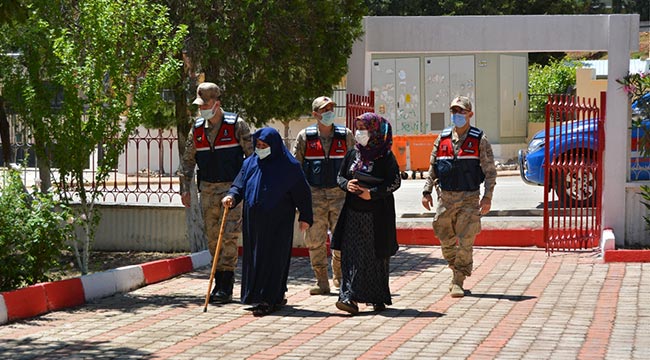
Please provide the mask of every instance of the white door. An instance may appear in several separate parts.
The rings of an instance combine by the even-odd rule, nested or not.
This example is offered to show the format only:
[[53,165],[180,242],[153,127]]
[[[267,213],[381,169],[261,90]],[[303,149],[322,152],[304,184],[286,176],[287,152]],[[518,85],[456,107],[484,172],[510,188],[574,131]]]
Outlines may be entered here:
[[371,87],[375,94],[375,111],[391,122],[394,134],[420,134],[420,92],[419,87],[420,81],[419,58],[401,58],[399,59],[384,59],[372,60],[371,75]]
[[425,92],[426,110],[425,127],[423,132],[438,132],[451,125],[449,115],[449,104],[454,97],[461,95],[469,97],[475,104],[474,55],[464,55],[462,56],[438,56],[425,58],[424,70],[425,72]]
[[449,56],[440,56],[438,57],[431,57],[425,58],[424,64],[425,78],[425,98],[426,106],[424,132],[441,131],[450,123],[448,107],[449,108],[450,99],[449,90],[450,92],[449,60]]
[[513,137],[526,136],[527,124],[527,64],[526,58],[522,56],[499,55],[500,102],[500,137]]
[[395,134],[420,134],[420,92],[419,87],[420,81],[419,58],[409,58],[407,59],[396,59],[396,96],[397,100],[396,113],[396,120],[393,125]]
[[379,114],[391,122],[394,127],[395,121],[396,105],[395,76],[395,59],[380,59],[378,60],[372,60],[371,75],[371,88],[375,93],[375,112]]

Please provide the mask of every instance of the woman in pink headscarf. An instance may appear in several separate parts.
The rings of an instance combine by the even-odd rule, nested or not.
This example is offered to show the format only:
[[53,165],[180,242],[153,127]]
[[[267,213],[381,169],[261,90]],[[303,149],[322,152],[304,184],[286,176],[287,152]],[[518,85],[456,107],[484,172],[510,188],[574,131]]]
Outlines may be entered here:
[[381,311],[392,304],[389,286],[389,258],[396,253],[398,246],[396,239],[395,209],[393,193],[401,186],[399,167],[395,157],[391,151],[392,139],[392,131],[390,123],[384,118],[374,113],[366,113],[356,118],[355,147],[347,153],[338,175],[338,186],[346,192],[346,198],[333,235],[331,248],[341,250],[342,279],[337,308],[354,315],[359,312],[358,303],[372,304],[374,311]]

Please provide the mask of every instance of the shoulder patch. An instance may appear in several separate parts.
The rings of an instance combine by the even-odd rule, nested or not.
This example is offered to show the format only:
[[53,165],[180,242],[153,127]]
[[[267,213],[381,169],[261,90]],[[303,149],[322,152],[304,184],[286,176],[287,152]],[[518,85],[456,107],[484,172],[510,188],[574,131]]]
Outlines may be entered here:
[[483,131],[479,129],[471,126],[468,132],[468,136],[469,136],[480,139],[482,135]]
[[443,130],[440,135],[442,137],[446,137],[451,136],[452,132],[452,128],[450,127],[448,127]]
[[347,133],[347,129],[345,127],[338,125],[335,124],[334,131],[334,135],[338,137],[338,138],[342,138],[345,139]]
[[305,129],[306,136],[309,137],[317,136],[318,134],[318,133],[317,129],[315,125],[311,126],[310,126]]
[[201,117],[196,119],[194,124],[194,128],[198,128],[203,126],[205,122],[205,119]]
[[224,112],[224,122],[230,124],[234,124],[236,121],[238,117],[239,116],[235,113],[228,112]]

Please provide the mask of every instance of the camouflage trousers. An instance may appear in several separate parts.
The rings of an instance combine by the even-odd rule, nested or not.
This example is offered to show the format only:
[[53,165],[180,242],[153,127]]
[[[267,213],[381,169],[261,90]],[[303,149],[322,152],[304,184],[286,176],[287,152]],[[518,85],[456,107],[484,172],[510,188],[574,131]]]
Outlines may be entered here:
[[[306,232],[305,243],[309,251],[311,266],[315,273],[323,272],[327,274],[327,247],[326,243],[328,236],[328,230],[333,231],[345,199],[345,193],[339,187],[329,188],[316,188],[312,187],[312,203],[314,223]],[[340,251],[336,250],[332,250],[332,265],[333,271],[340,268]],[[335,273],[335,279],[337,274]]]
[[442,253],[451,268],[456,270],[467,276],[471,275],[473,267],[473,246],[476,235],[480,232],[481,228],[480,221],[479,200],[480,192],[443,191],[439,194],[435,218],[433,222],[433,228],[436,235],[440,240]]
[[[223,211],[221,200],[230,188],[231,183],[216,183],[200,182],[200,201],[203,219],[205,226],[205,231],[208,243],[208,249],[213,257],[217,246]],[[221,248],[217,263],[216,271],[234,271],[236,267],[238,258],[238,241],[241,231],[241,212],[242,206],[238,205],[237,207],[230,209],[226,219]]]

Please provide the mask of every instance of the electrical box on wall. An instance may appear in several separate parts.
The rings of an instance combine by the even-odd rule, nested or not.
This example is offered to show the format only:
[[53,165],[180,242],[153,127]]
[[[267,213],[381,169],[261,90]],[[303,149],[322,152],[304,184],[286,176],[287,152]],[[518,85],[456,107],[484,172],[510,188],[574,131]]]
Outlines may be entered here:
[[424,72],[426,113],[430,119],[430,123],[425,127],[430,131],[439,132],[450,125],[449,105],[454,97],[461,95],[470,98],[473,104],[475,103],[474,55],[462,55],[460,56],[436,56],[424,58]]
[[396,59],[377,59],[372,61],[371,73],[372,77],[372,89],[375,93],[375,111],[391,122],[394,134],[421,134],[420,113],[420,58],[398,58]]

